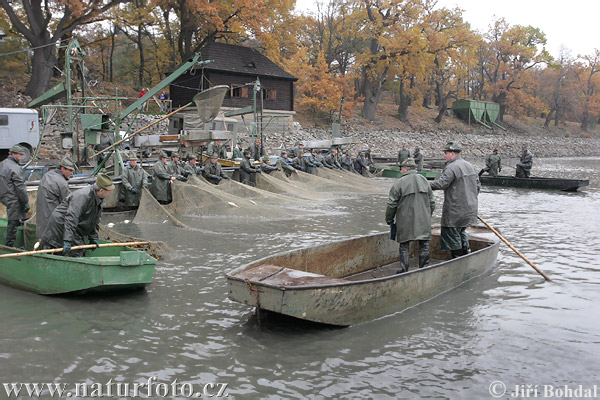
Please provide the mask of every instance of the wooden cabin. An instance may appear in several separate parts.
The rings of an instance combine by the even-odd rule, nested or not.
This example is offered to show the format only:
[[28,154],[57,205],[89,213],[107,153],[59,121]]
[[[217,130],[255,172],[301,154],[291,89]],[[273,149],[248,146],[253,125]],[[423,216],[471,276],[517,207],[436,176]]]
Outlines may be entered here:
[[[260,79],[263,110],[294,111],[294,83],[298,79],[288,73],[257,50],[250,47],[214,42],[206,45],[200,52],[202,60],[212,60],[212,62],[189,71],[177,78],[170,86],[170,96],[174,108],[182,106],[190,102],[195,94],[210,87],[218,85],[228,85],[230,89],[222,104],[222,108],[240,108],[253,105],[253,84],[257,78]],[[257,104],[261,105],[258,99]]]

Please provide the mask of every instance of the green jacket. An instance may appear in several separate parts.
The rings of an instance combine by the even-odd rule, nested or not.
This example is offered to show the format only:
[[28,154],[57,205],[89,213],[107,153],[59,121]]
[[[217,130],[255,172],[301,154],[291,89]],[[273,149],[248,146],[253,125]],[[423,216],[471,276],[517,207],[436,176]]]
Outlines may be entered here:
[[420,151],[415,151],[413,155],[414,160],[417,165],[417,171],[419,171],[423,170],[423,153]]
[[478,194],[481,187],[477,173],[472,165],[461,157],[457,157],[449,162],[435,180],[430,183],[433,190],[444,190],[444,200],[442,212],[441,225],[444,227],[463,227],[472,226],[477,223],[478,203]]
[[[148,184],[148,173],[142,169],[139,165],[134,168],[130,165],[123,171],[122,178],[122,188],[124,196],[124,202],[126,206],[138,206],[139,204],[142,192],[142,187],[146,187]],[[136,195],[130,191],[135,188],[137,192]]]
[[232,153],[232,157],[231,159],[233,160],[237,158],[243,158],[243,151],[240,147],[239,149],[236,145],[236,148],[235,146]]
[[487,155],[485,160],[486,166],[485,170],[492,176],[497,176],[501,170],[502,169],[501,162],[501,158],[499,154],[494,154],[492,153]]
[[208,145],[207,149],[207,153],[209,156],[217,152],[218,158],[222,159],[226,159],[226,150],[223,144],[219,145],[218,145],[214,142],[210,142]]
[[59,169],[54,169],[43,175],[37,192],[36,207],[36,235],[40,239],[54,209],[70,194],[68,182]]
[[410,157],[410,150],[406,149],[401,149],[398,154],[398,163],[400,164]]
[[99,226],[102,210],[102,199],[98,197],[94,189],[94,185],[89,185],[70,194],[53,212],[42,235],[42,237],[46,243],[54,247],[62,247],[64,241],[70,241],[73,246],[85,244],[85,236],[92,240],[98,240],[98,234]]
[[158,201],[169,202],[172,200],[171,186],[169,182],[173,175],[171,175],[167,169],[167,165],[161,162],[163,161],[159,161],[154,164],[152,171],[153,171],[152,178],[152,183],[150,187],[150,191],[152,194]]
[[7,220],[17,220],[26,218],[23,209],[24,204],[28,202],[28,196],[22,170],[17,160],[14,157],[10,156],[0,163],[0,202],[6,206],[7,210]]
[[208,181],[213,184],[218,185],[221,179],[226,178],[226,176],[223,172],[220,163],[218,162],[213,163],[209,161],[209,162],[205,163],[204,166],[202,176]]
[[396,240],[400,243],[415,240],[429,240],[431,237],[431,216],[435,208],[435,201],[432,190],[426,179],[414,170],[410,170],[397,179],[390,191],[386,211],[386,223],[389,224],[396,221],[397,229]]

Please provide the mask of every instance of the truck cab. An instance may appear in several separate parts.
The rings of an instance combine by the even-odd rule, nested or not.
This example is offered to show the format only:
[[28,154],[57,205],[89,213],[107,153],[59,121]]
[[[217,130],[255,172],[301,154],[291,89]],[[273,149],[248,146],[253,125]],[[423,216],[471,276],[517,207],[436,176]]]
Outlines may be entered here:
[[36,110],[21,108],[0,108],[0,161],[8,156],[9,149],[15,144],[19,144],[26,149],[25,159],[22,161],[26,162],[30,159],[33,152],[39,141],[39,124],[38,113]]

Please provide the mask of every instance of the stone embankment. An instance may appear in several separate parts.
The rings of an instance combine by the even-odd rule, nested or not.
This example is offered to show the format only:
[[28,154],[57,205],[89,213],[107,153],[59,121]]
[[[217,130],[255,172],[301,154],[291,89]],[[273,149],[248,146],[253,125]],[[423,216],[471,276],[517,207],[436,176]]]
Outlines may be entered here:
[[[351,125],[342,130],[342,136],[355,138],[358,143],[349,149],[355,154],[360,150],[370,148],[374,156],[385,157],[396,157],[403,144],[406,144],[411,151],[417,146],[421,148],[424,155],[429,158],[441,158],[444,145],[449,141],[458,141],[463,147],[463,155],[467,157],[483,157],[497,147],[503,157],[519,157],[522,144],[526,144],[536,157],[600,156],[600,138],[567,137],[559,136],[514,134],[503,132],[468,133],[460,132],[405,132],[389,129],[368,131]],[[266,146],[272,154],[278,154],[282,148],[293,148],[296,142],[310,140],[324,140],[332,138],[330,131],[319,129],[304,129],[295,123],[288,129],[268,129],[264,136]],[[54,120],[47,128],[42,147],[52,154],[59,154],[65,151],[60,148],[60,132],[64,130],[64,121]],[[129,134],[145,126],[161,117],[141,114],[135,120]],[[163,121],[142,134],[166,134],[168,130],[168,121]],[[246,128],[240,123],[239,136],[247,147],[250,142]],[[121,129],[126,130],[130,120],[124,120]]]
[[[352,147],[353,151],[370,148],[373,155],[384,157],[395,157],[404,143],[412,151],[418,145],[426,157],[435,158],[441,158],[443,154],[443,147],[449,141],[459,142],[463,148],[463,154],[468,157],[482,157],[491,152],[494,147],[498,147],[500,154],[506,157],[517,157],[521,152],[521,145],[526,144],[536,157],[600,156],[600,139],[593,138],[547,136],[536,136],[509,134],[503,132],[496,134],[480,134],[449,132],[431,132],[423,133],[388,130],[372,131],[368,132],[358,131],[343,132],[342,136],[356,138],[358,144]],[[269,133],[268,137],[270,148],[274,144],[285,143],[288,147],[298,141],[305,140],[315,140],[330,139],[331,133],[316,129],[300,129],[285,134]]]

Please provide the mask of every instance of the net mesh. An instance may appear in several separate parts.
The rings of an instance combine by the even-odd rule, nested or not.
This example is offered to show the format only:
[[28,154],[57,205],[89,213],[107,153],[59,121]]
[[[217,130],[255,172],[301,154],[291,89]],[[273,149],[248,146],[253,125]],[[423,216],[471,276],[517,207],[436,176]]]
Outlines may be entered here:
[[194,96],[193,100],[195,104],[198,115],[197,120],[194,117],[190,116],[188,121],[192,124],[195,122],[199,128],[201,123],[210,122],[217,116],[219,112],[226,93],[229,87],[224,85],[221,85],[212,87]]

